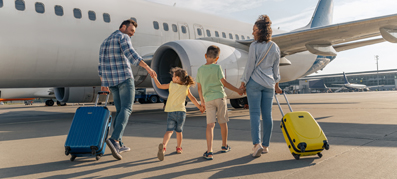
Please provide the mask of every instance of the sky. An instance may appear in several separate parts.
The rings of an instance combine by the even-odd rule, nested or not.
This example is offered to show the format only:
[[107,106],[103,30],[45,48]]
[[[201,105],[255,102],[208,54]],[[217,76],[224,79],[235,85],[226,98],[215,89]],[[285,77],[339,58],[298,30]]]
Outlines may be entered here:
[[[302,27],[308,24],[316,7],[318,0],[223,0],[146,0],[148,1],[173,6],[176,2],[175,6],[212,14],[245,22],[254,24],[259,15],[266,14],[270,17],[273,23],[273,28],[278,28],[288,31]],[[395,52],[397,49],[397,44],[386,42],[363,47],[345,51],[339,52],[336,59],[329,64],[321,71],[311,74],[316,75],[332,74],[346,72],[373,71],[377,69],[375,55],[379,56],[378,66],[380,70],[397,69],[397,59]],[[396,8],[397,4],[397,0],[334,0],[334,11],[333,24],[346,22],[393,14],[397,14]]]

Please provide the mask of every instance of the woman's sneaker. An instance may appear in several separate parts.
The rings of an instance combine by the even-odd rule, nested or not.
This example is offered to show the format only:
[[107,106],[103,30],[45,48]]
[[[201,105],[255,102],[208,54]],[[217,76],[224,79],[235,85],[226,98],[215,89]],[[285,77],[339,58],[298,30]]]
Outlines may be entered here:
[[252,155],[254,158],[259,157],[261,156],[263,149],[263,147],[259,144],[251,150],[255,151],[254,152]]
[[221,152],[224,153],[229,152],[231,149],[229,145],[225,146],[227,147],[223,146],[220,148],[222,149]]
[[160,145],[159,143],[158,150],[158,155],[157,156],[160,161],[163,161],[164,159],[166,148],[165,149],[162,143]]
[[182,154],[182,147],[176,147],[176,153],[178,154]]
[[213,160],[213,153],[212,152],[208,152],[206,151],[203,155],[204,158],[208,160]]

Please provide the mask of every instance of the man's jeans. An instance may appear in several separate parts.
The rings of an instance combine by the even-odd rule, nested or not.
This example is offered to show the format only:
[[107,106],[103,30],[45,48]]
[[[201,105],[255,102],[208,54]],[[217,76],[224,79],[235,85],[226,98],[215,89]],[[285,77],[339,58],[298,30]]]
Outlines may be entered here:
[[246,89],[249,107],[251,127],[251,133],[253,144],[259,144],[261,139],[260,136],[261,132],[260,119],[261,112],[262,114],[263,128],[263,141],[262,146],[268,147],[270,142],[271,134],[273,126],[272,115],[272,107],[274,92],[274,88],[267,88],[262,86],[254,81],[255,80],[250,79],[246,86]]
[[114,116],[113,128],[113,132],[111,137],[109,138],[120,141],[120,146],[123,146],[122,139],[123,133],[124,135],[124,130],[127,125],[129,118],[130,115],[132,111],[132,106],[134,101],[135,95],[135,90],[134,83],[133,79],[129,78],[116,86],[113,86],[109,87],[109,88],[113,95],[114,102],[117,112],[115,118]]

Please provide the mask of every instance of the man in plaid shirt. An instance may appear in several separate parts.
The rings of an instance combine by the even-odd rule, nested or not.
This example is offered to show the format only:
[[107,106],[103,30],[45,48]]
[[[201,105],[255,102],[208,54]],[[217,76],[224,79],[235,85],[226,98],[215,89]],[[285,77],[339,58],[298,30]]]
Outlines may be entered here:
[[110,138],[106,140],[106,142],[115,158],[121,161],[122,157],[119,153],[130,151],[130,148],[123,145],[122,141],[122,137],[130,115],[132,111],[132,106],[134,101],[135,93],[134,77],[131,69],[131,65],[138,66],[138,65],[146,69],[151,76],[153,76],[154,72],[142,59],[142,57],[133,49],[130,37],[134,35],[137,25],[138,24],[134,21],[130,19],[124,21],[120,26],[120,28],[113,33],[101,43],[99,58],[98,72],[101,79],[101,91],[112,91],[115,106],[117,111],[113,124],[113,132]]

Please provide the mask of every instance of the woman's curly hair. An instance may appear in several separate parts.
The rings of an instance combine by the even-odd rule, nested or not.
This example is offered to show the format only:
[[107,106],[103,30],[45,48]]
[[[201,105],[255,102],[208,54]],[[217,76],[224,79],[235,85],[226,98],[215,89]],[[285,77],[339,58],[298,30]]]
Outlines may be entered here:
[[263,42],[263,41],[267,42],[271,41],[272,37],[272,32],[271,25],[272,23],[270,19],[267,15],[261,15],[255,23],[255,24],[259,31],[258,34],[259,36],[257,40],[259,42]]

